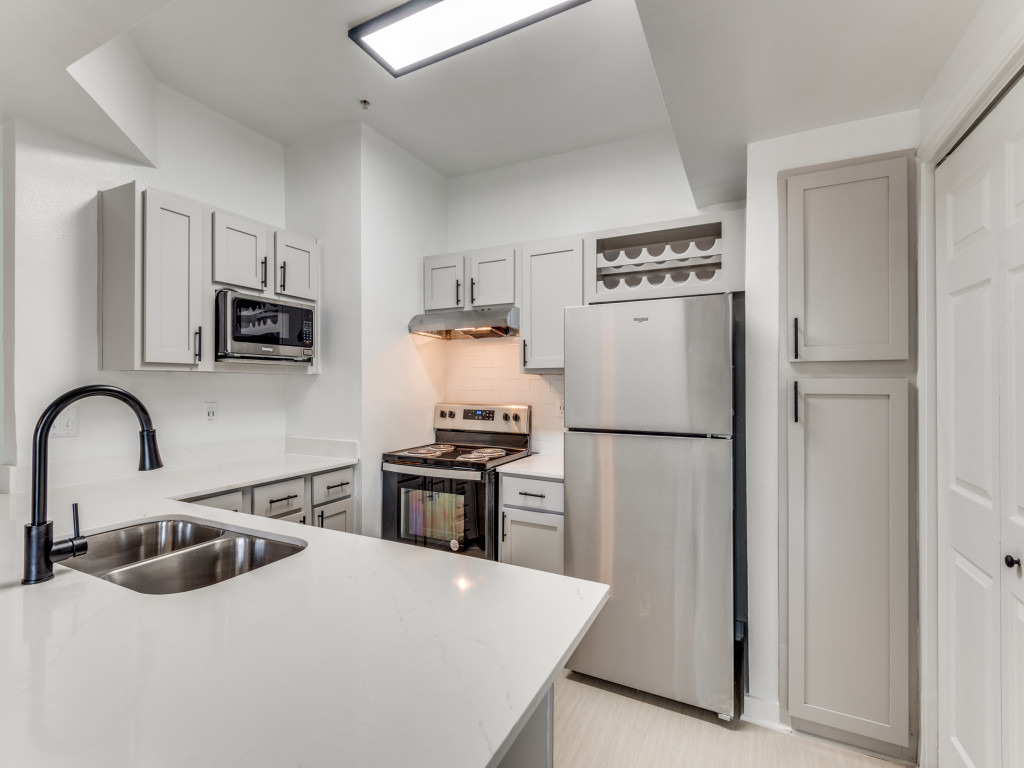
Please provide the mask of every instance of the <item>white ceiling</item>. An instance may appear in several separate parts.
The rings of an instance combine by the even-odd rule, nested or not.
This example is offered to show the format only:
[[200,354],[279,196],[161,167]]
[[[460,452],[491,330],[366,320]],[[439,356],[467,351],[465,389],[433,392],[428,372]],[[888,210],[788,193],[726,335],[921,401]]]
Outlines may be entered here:
[[[446,175],[456,176],[650,132],[672,125],[697,202],[702,205],[744,197],[746,142],[917,107],[983,0],[857,0],[593,0],[556,17],[394,81],[347,38],[347,28],[397,4],[401,0],[0,0],[0,119],[19,117],[66,131],[133,158],[138,153],[65,71],[72,62],[127,30],[160,81],[285,144],[357,120],[364,121]],[[361,97],[373,102],[369,112],[358,108]]]
[[[364,121],[448,177],[452,177],[616,140],[668,127],[669,122],[633,0],[597,0],[395,80],[347,37],[347,29],[399,3],[392,0],[178,0],[133,29],[132,37],[157,79],[286,145],[348,122]],[[365,113],[358,104],[363,97],[373,105]]]
[[746,143],[918,107],[955,46],[982,4],[982,0],[855,0],[636,0],[684,165],[698,206],[745,197]]

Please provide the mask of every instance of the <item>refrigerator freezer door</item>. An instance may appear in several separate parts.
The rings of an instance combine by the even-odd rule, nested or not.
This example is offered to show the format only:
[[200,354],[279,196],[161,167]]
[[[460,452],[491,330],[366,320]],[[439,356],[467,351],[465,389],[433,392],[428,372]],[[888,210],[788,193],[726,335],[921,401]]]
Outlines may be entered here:
[[565,310],[565,423],[568,428],[677,434],[732,435],[731,295],[718,295],[574,307]]
[[735,715],[732,535],[732,440],[571,432],[565,434],[565,574],[611,585],[611,598],[566,665],[572,670],[724,714]]

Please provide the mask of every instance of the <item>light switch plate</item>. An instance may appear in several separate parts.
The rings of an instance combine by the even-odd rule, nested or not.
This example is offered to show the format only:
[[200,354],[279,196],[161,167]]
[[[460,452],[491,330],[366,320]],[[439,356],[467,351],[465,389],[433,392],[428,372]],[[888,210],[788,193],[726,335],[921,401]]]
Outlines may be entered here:
[[217,421],[217,402],[208,402],[204,404],[206,420],[212,423]]

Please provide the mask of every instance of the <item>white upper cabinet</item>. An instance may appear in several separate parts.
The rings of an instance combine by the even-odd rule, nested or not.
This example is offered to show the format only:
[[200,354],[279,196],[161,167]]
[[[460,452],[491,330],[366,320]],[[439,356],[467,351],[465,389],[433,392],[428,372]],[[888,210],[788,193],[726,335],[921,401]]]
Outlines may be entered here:
[[319,245],[315,239],[278,230],[275,234],[275,271],[272,279],[274,291],[278,294],[311,300],[317,300],[319,289]]
[[443,309],[453,309],[462,308],[466,303],[464,258],[462,254],[444,254],[424,258],[423,264],[424,276],[424,311]]
[[470,276],[469,307],[481,307],[502,304],[512,304],[515,300],[515,252],[513,247],[501,247],[475,251],[466,255]]
[[521,327],[523,368],[528,369],[564,369],[564,311],[566,307],[583,305],[583,262],[582,239],[571,239],[526,245],[522,249],[522,268]]
[[903,360],[909,356],[909,269],[908,160],[900,157],[790,176],[786,181],[788,273],[788,344],[790,361]]
[[192,365],[199,362],[199,344],[202,332],[202,289],[203,207],[198,203],[148,189],[144,194],[144,210],[145,220],[143,254],[144,294],[144,332],[143,361],[147,363]]
[[269,272],[268,229],[265,225],[224,211],[214,210],[213,215],[213,281],[220,283],[225,283],[258,291],[268,287],[270,278]]

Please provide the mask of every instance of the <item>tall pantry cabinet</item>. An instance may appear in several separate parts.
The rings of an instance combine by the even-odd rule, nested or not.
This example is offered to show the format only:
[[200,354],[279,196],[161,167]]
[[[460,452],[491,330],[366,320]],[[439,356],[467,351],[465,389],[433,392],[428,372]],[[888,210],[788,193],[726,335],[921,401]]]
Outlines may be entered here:
[[911,417],[916,356],[912,345],[911,153],[902,153],[779,174],[781,254],[780,447],[783,602],[789,609],[784,634],[783,700],[795,728],[910,761],[916,756],[915,662],[912,634],[914,562],[911,493],[914,466]]

